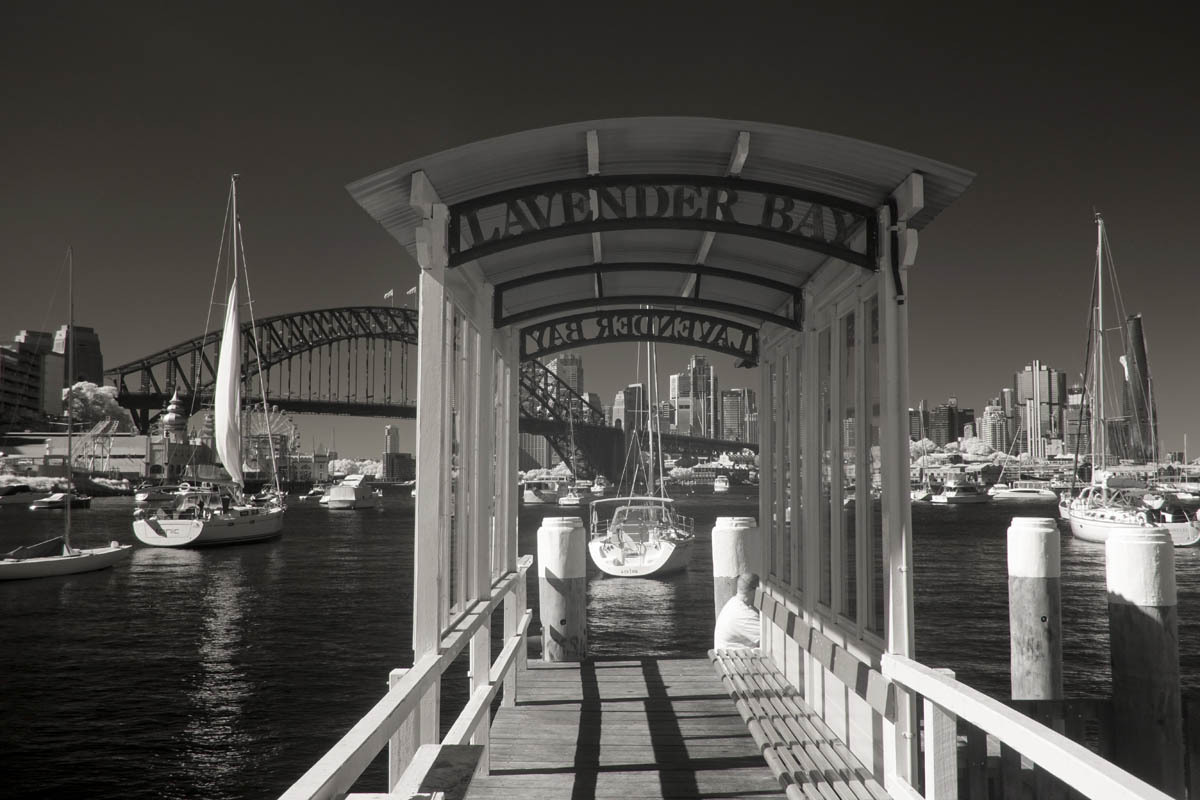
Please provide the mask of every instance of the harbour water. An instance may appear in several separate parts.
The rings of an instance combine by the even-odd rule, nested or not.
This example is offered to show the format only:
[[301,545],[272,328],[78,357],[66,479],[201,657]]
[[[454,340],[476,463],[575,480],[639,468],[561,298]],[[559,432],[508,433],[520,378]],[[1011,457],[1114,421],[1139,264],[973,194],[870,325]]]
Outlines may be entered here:
[[[383,511],[330,512],[315,504],[291,503],[283,538],[264,543],[202,550],[135,549],[130,564],[97,573],[0,585],[0,746],[5,768],[0,797],[267,798],[280,794],[382,696],[389,669],[410,663],[413,505],[406,492],[386,495]],[[992,504],[985,506],[914,506],[917,645],[922,662],[954,669],[960,679],[999,698],[1009,691],[1005,531],[1012,515],[1055,516],[1053,503]],[[683,499],[680,504],[700,532],[690,571],[660,580],[589,577],[589,637],[594,655],[700,656],[712,644],[711,562],[708,533],[718,515],[757,515],[754,497],[728,495]],[[1109,690],[1103,546],[1076,541],[1063,528],[1063,600],[1066,686],[1069,696],[1101,696]],[[1176,551],[1179,588],[1181,660],[1185,694],[1200,688],[1200,549]],[[130,499],[113,497],[75,514],[77,545],[132,540]],[[61,515],[0,507],[0,551],[59,534]],[[571,513],[555,507],[521,510],[521,551],[533,554],[541,516]],[[445,718],[449,719],[464,696],[465,668],[447,673]],[[362,790],[380,790],[385,772],[378,760],[360,783]],[[530,602],[536,603],[536,583],[531,579]]]

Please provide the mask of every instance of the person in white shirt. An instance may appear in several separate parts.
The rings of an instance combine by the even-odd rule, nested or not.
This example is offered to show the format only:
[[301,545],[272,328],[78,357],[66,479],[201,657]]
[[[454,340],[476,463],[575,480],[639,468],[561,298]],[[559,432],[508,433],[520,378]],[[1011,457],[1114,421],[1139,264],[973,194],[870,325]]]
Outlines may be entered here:
[[760,643],[760,614],[754,603],[755,592],[759,584],[758,575],[744,573],[738,577],[737,592],[722,608],[717,618],[714,634],[714,645],[715,649],[736,648],[757,648]]

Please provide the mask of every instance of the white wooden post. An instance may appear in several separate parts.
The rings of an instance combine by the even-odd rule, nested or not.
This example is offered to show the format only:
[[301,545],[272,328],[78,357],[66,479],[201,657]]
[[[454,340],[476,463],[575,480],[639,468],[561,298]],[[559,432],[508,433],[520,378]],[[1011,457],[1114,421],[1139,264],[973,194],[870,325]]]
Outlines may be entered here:
[[[417,232],[420,272],[418,297],[419,309],[417,361],[417,390],[416,485],[414,563],[414,596],[423,600],[414,604],[413,638],[414,662],[440,649],[441,606],[438,600],[444,594],[444,581],[440,567],[443,540],[447,532],[443,513],[444,495],[448,472],[443,443],[448,428],[446,416],[446,373],[444,357],[444,338],[446,326],[445,270],[448,262],[447,241],[447,211],[423,172],[416,172],[412,180],[412,205],[425,219]],[[434,681],[423,697],[414,723],[417,744],[434,744],[440,739],[440,679]]]
[[[925,774],[925,800],[958,800],[957,758],[957,717],[926,698],[924,704]],[[936,669],[937,672],[954,679],[954,671],[947,669]]]
[[[908,338],[907,305],[900,302],[893,269],[892,225],[897,226],[896,234],[903,247],[900,255],[901,281],[915,254],[915,230],[910,237],[905,224],[910,215],[923,208],[923,178],[915,173],[909,176],[893,194],[898,206],[898,219],[893,221],[886,205],[878,209],[878,235],[879,249],[878,272],[882,348],[884,375],[881,396],[881,461],[883,469],[883,513],[887,603],[887,652],[907,656],[914,654],[911,510],[909,490],[909,444],[907,412],[908,392]],[[911,785],[916,777],[916,718],[913,696],[900,690],[897,694],[897,715],[895,725],[884,722],[885,735],[891,731],[883,749],[889,792],[894,774]]]
[[[503,538],[505,543],[504,572],[516,570],[518,552],[517,505],[514,498],[515,487],[513,481],[519,467],[519,396],[517,334],[511,327],[503,336],[501,348],[504,360],[504,381],[498,392],[506,442],[506,460],[496,464],[506,474],[499,489],[504,495],[504,516],[497,519],[497,538]],[[525,576],[521,576],[514,592],[504,599],[504,635],[506,641],[516,634],[518,625],[525,612]],[[521,647],[518,651],[515,664],[505,677],[502,706],[515,707],[519,676],[526,667],[527,647]]]
[[[768,574],[770,543],[770,534],[775,524],[774,492],[775,488],[774,437],[774,422],[772,415],[773,392],[770,374],[774,356],[769,349],[766,332],[760,330],[760,390],[761,406],[759,416],[759,506],[760,542],[757,572],[760,577],[760,589],[765,590]],[[760,620],[760,642],[763,652],[770,652],[772,627],[765,617]]]
[[[389,739],[388,752],[388,777],[387,786],[389,792],[393,790],[412,758],[418,746],[416,739],[419,712],[414,712],[401,725],[398,731]],[[392,670],[389,675],[388,686],[390,690],[395,688],[409,670],[400,668]]]
[[[492,288],[484,282],[477,292],[473,317],[478,327],[475,361],[476,380],[471,388],[475,395],[474,434],[472,441],[468,443],[473,455],[471,467],[473,499],[473,595],[476,600],[490,597],[491,571],[492,524],[496,508],[496,492],[501,483],[496,478],[495,405],[493,327],[491,322]],[[491,648],[491,624],[484,624],[472,638],[470,648],[470,689],[472,694],[490,683]],[[485,746],[479,764],[479,773],[486,775],[490,769],[490,754],[489,741],[490,711],[471,738],[471,744]]]

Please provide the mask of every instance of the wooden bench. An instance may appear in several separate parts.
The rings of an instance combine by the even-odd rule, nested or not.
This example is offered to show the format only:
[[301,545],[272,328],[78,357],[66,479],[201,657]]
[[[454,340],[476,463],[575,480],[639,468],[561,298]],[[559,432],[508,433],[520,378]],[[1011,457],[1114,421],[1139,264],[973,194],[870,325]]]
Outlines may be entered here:
[[[710,659],[764,757],[788,797],[794,800],[886,800],[889,796],[877,780],[789,682],[774,663],[758,649],[737,648],[708,651]],[[756,596],[756,607],[787,635],[839,679],[845,686],[890,721],[895,721],[895,689],[881,674],[839,646],[760,590]]]

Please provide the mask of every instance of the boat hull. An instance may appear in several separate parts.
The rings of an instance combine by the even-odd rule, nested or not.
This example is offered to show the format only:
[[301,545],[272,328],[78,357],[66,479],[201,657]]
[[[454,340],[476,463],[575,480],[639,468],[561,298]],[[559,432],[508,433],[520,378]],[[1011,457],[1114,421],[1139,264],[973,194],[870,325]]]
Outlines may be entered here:
[[374,495],[367,496],[369,497],[341,498],[331,497],[324,503],[329,510],[351,510],[377,508],[381,506],[381,498]]
[[589,542],[589,554],[594,564],[605,574],[622,577],[642,577],[664,575],[687,569],[695,540],[650,542],[643,544],[620,546],[601,539],[594,539]]
[[59,576],[89,572],[110,567],[130,556],[132,545],[116,545],[100,548],[77,550],[74,554],[36,558],[0,560],[0,580],[12,580]]
[[1068,517],[1072,534],[1082,540],[1097,543],[1104,543],[1115,532],[1123,531],[1146,532],[1166,531],[1176,547],[1188,547],[1200,545],[1200,526],[1193,522],[1160,523],[1155,525],[1135,525],[1129,522],[1098,519],[1073,511],[1068,513]]
[[220,514],[207,519],[169,519],[152,516],[134,520],[133,528],[138,540],[148,545],[158,547],[193,547],[251,542],[272,538],[281,535],[283,524],[283,509],[266,509],[237,516]]
[[1054,501],[1058,501],[1058,495],[1054,492],[1050,490],[1010,490],[1000,490],[991,495],[993,500],[1002,501],[1036,501],[1041,502]]
[[935,494],[930,499],[933,504],[953,505],[982,504],[989,502],[990,498],[986,494],[966,495],[959,496],[939,494]]

